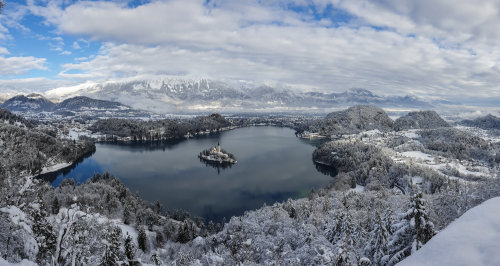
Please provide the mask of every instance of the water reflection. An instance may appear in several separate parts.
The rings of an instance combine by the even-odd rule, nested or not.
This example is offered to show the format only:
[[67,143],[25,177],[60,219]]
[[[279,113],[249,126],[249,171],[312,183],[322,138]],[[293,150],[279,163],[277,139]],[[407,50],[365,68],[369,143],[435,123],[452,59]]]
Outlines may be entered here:
[[[184,209],[195,215],[216,221],[236,215],[242,215],[244,211],[259,208],[265,203],[270,205],[278,201],[304,196],[313,188],[323,187],[332,180],[333,174],[320,171],[315,164],[311,163],[311,155],[318,142],[298,139],[291,129],[272,127],[249,127],[177,142],[146,142],[97,144],[95,153],[78,164],[68,173],[58,173],[52,183],[55,187],[65,178],[74,178],[78,182],[84,182],[95,173],[107,171],[119,178],[134,192],[138,192],[145,199],[152,202],[157,200],[169,210]],[[198,153],[205,148],[215,146],[219,141],[224,149],[232,152],[239,159],[237,164],[225,166],[199,162]]]
[[339,171],[338,170],[337,168],[332,167],[328,165],[323,164],[315,162],[313,162],[315,166],[317,171],[326,175],[333,177],[337,176]]
[[204,164],[207,167],[211,167],[217,170],[217,173],[220,174],[221,170],[224,170],[228,168],[230,168],[234,165],[232,163],[224,162],[221,163],[217,162],[208,161],[201,158],[199,158],[200,162]]

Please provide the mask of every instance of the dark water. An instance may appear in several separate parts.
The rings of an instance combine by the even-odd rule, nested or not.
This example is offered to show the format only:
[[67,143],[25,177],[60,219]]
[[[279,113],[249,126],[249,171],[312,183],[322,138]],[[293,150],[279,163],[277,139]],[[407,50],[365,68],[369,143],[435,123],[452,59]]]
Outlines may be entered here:
[[[83,183],[95,173],[109,172],[123,181],[133,192],[138,191],[143,198],[152,202],[158,199],[168,210],[183,209],[209,220],[219,221],[223,218],[241,214],[246,210],[252,210],[260,207],[265,203],[269,205],[278,201],[306,196],[312,189],[325,186],[332,178],[327,171],[319,171],[312,160],[312,153],[318,142],[296,138],[292,129],[273,127],[249,127],[198,138],[174,142],[135,143],[119,144],[97,144],[95,153],[81,162],[72,169],[67,169],[66,173],[60,172],[44,177],[51,179],[53,187],[59,185],[64,178],[73,178],[78,182]],[[200,161],[197,156],[199,152],[217,144],[220,141],[221,147],[234,154],[238,163],[226,168],[217,168]]]

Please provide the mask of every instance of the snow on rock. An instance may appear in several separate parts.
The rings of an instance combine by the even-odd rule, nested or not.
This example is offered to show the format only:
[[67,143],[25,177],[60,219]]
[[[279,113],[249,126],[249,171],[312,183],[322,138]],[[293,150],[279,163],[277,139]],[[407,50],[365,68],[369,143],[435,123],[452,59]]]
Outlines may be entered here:
[[489,200],[474,208],[468,211],[435,236],[425,245],[413,255],[402,261],[399,265],[403,266],[420,265],[500,265],[500,196]]

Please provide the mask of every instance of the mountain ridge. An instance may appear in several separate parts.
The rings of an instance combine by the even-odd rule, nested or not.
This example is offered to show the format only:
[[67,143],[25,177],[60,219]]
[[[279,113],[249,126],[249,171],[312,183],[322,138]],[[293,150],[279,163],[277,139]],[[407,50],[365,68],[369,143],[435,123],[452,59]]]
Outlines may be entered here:
[[345,107],[360,104],[376,105],[382,107],[395,107],[430,108],[431,104],[413,96],[381,96],[363,88],[353,88],[343,92],[333,92],[329,93],[317,91],[302,92],[286,88],[282,88],[265,85],[232,84],[218,80],[202,79],[196,80],[166,79],[142,79],[120,82],[92,83],[76,88],[66,88],[56,89],[46,92],[44,96],[57,99],[63,99],[69,96],[80,95],[111,101],[117,101],[134,108],[160,112],[195,112],[216,110],[230,112],[264,110],[274,111],[287,110],[321,109],[336,107]]

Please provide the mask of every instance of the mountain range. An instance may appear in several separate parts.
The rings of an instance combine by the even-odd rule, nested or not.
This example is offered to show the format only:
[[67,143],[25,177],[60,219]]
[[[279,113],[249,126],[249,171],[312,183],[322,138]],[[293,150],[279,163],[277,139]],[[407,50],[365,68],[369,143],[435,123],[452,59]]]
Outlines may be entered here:
[[191,113],[211,111],[227,112],[256,111],[270,111],[275,112],[284,111],[315,110],[329,108],[340,108],[360,104],[368,104],[383,107],[430,108],[431,104],[413,96],[383,96],[377,95],[366,89],[354,88],[338,93],[334,92],[330,93],[315,91],[304,92],[285,88],[278,88],[264,85],[260,86],[249,86],[245,84],[232,84],[220,81],[206,79],[192,80],[166,79],[150,79],[121,82],[112,82],[88,84],[75,87],[54,89],[46,92],[45,96],[52,99],[61,100],[74,95],[86,96],[104,100],[120,102],[137,109],[141,109],[163,113]]
[[78,112],[92,110],[109,110],[122,111],[131,110],[132,108],[117,102],[93,99],[85,96],[78,96],[69,98],[57,103],[51,101],[42,95],[33,93],[28,95],[21,95],[15,96],[5,101],[0,107],[10,111],[23,112],[47,112],[70,111],[74,111]]

